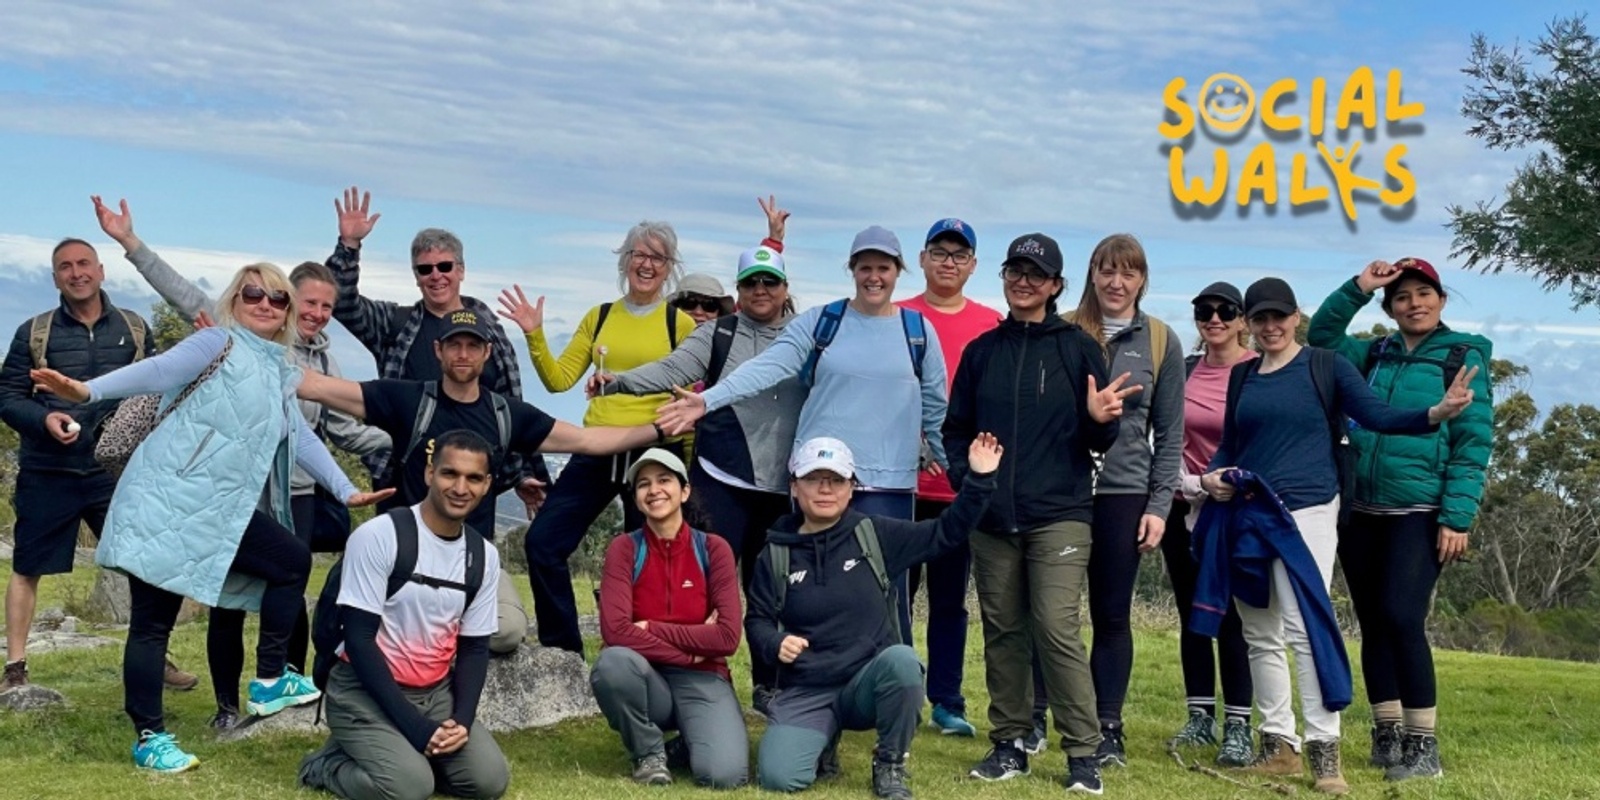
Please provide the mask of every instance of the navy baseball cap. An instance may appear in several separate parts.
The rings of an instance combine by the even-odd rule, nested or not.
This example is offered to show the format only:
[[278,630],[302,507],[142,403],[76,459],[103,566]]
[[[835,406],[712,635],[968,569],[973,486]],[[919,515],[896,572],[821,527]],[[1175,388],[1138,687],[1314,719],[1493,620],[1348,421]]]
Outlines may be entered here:
[[976,250],[976,234],[970,225],[957,218],[946,218],[938,221],[930,228],[925,239],[925,244],[930,243],[939,236],[947,234],[952,234],[963,240],[970,249]]

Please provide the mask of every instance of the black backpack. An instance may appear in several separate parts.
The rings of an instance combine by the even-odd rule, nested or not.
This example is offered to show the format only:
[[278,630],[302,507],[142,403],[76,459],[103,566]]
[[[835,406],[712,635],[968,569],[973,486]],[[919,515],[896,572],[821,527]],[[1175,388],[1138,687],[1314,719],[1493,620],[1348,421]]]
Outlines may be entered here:
[[[458,583],[415,573],[418,554],[419,530],[412,507],[400,507],[386,512],[394,526],[396,539],[396,557],[388,577],[386,598],[391,598],[409,582],[441,589],[452,589],[465,593],[464,609],[471,607],[484,581],[486,541],[483,536],[469,526],[463,526],[463,534],[466,538],[467,560],[463,583]],[[336,650],[345,638],[342,612],[337,602],[342,585],[342,554],[331,569],[316,602],[311,625],[311,639],[315,649],[311,677],[317,687],[326,687],[329,675],[337,660]]]
[[1373,338],[1368,348],[1365,374],[1369,377],[1380,361],[1410,362],[1435,364],[1441,367],[1444,389],[1446,393],[1464,365],[1466,355],[1471,346],[1465,343],[1457,343],[1451,347],[1444,360],[1401,354],[1397,348],[1390,348],[1396,333],[1386,336]]

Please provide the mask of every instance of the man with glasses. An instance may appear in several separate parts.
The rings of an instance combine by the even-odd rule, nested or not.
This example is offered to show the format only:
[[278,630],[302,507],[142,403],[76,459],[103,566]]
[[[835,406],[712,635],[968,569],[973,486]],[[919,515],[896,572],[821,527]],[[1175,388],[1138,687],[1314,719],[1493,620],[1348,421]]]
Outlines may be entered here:
[[[925,292],[896,304],[920,312],[937,333],[946,366],[948,391],[967,344],[999,323],[1000,312],[964,296],[964,287],[977,268],[975,231],[961,219],[949,218],[937,221],[928,232],[919,260],[925,279]],[[926,565],[914,566],[910,572],[910,595],[914,595],[926,569],[929,610],[927,633],[928,658],[927,695],[933,707],[930,723],[946,735],[975,736],[975,728],[965,719],[965,703],[961,690],[968,618],[965,602],[970,569],[970,550],[965,542]],[[935,519],[956,497],[949,481],[936,464],[930,462],[918,479],[915,520]]]

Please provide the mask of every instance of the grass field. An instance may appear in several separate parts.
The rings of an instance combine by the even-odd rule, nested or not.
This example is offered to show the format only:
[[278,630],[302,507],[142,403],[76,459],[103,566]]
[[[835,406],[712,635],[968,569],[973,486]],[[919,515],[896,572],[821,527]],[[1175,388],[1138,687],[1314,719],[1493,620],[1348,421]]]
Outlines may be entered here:
[[[203,763],[196,771],[173,777],[147,776],[131,768],[131,734],[121,708],[119,648],[34,656],[29,662],[36,681],[62,691],[72,701],[69,708],[31,714],[0,713],[0,798],[301,798],[318,797],[295,788],[298,759],[321,742],[302,735],[221,745],[203,726],[213,709],[206,683],[196,692],[167,695],[168,726]],[[1446,775],[1442,780],[1386,786],[1376,770],[1363,766],[1369,720],[1363,703],[1346,713],[1344,759],[1354,798],[1600,798],[1600,774],[1590,761],[1600,754],[1600,666],[1443,652],[1439,654],[1440,702]],[[1132,798],[1245,798],[1278,796],[1268,788],[1234,786],[1212,776],[1185,771],[1165,754],[1163,742],[1182,723],[1181,686],[1175,632],[1147,628],[1137,632],[1135,668],[1126,717],[1131,767],[1106,774],[1106,796]],[[674,787],[644,789],[626,779],[629,764],[616,736],[598,718],[497,737],[512,764],[511,798],[618,798],[730,796],[690,787],[682,776]],[[999,784],[982,784],[962,777],[987,748],[986,740],[944,738],[923,727],[911,756],[912,787],[919,798],[1041,798],[1062,796],[1063,758],[1055,747],[1033,762],[1033,776]],[[852,733],[841,749],[846,774],[838,781],[817,786],[805,796],[821,798],[868,798],[870,733]],[[965,686],[974,720],[982,730],[986,702],[981,673],[981,647],[974,619]],[[87,594],[93,570],[81,570],[69,578],[45,581],[40,607],[63,606]],[[204,667],[204,625],[181,626],[174,639],[174,655],[192,670]],[[745,691],[742,654],[736,661],[736,683]],[[579,598],[588,598],[588,581],[579,579]],[[751,743],[760,736],[760,724],[751,722]],[[744,788],[731,796],[753,796],[757,790]],[[0,580],[10,574],[0,563]]]

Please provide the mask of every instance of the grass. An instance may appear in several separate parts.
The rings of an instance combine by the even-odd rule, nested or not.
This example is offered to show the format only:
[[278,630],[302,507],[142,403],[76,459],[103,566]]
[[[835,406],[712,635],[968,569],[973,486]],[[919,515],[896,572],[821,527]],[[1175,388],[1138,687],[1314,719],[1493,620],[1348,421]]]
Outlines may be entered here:
[[[300,757],[321,743],[315,736],[290,736],[228,744],[216,743],[203,726],[213,709],[207,689],[167,696],[168,726],[203,763],[185,776],[159,777],[136,773],[129,761],[131,735],[121,705],[119,648],[42,655],[29,659],[35,679],[68,695],[70,707],[31,714],[0,713],[0,795],[9,800],[40,798],[316,798],[296,789],[294,777]],[[1450,652],[1437,654],[1446,775],[1442,780],[1386,786],[1376,770],[1364,766],[1369,719],[1363,703],[1345,713],[1344,758],[1354,797],[1417,798],[1600,798],[1600,777],[1587,766],[1600,744],[1600,666]],[[1136,632],[1136,660],[1126,716],[1131,768],[1106,773],[1107,796],[1131,798],[1248,798],[1276,796],[1264,788],[1240,788],[1181,768],[1164,754],[1164,740],[1181,724],[1183,711],[1175,632],[1147,627]],[[718,794],[679,783],[668,789],[641,789],[627,780],[628,762],[617,738],[598,717],[496,737],[512,764],[511,798],[752,797],[755,789]],[[913,748],[912,785],[919,798],[1060,798],[1063,760],[1055,746],[1033,762],[1033,776],[1000,784],[981,784],[961,777],[986,749],[987,741],[939,737],[924,727]],[[806,797],[868,798],[870,733],[851,733],[841,749],[846,774],[838,781],[813,788]],[[969,641],[965,687],[974,721],[985,728],[981,646],[975,621]],[[81,570],[68,577],[43,582],[41,609],[87,593],[93,570]],[[184,626],[174,635],[174,655],[191,669],[204,667],[204,623]],[[737,686],[746,691],[743,654],[735,660]],[[587,580],[578,580],[580,602],[591,603]],[[752,755],[761,726],[751,722]]]

